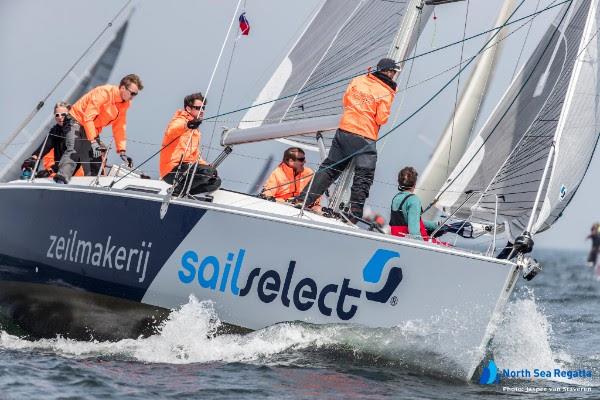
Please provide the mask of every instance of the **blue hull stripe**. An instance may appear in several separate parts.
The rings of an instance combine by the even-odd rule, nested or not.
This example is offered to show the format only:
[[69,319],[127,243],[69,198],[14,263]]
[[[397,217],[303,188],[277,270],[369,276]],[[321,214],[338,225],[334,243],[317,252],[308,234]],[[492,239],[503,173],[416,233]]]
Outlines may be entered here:
[[45,283],[72,286],[93,292],[138,301],[142,299],[146,291],[166,261],[207,211],[201,209],[171,204],[163,221],[159,218],[160,201],[103,194],[39,189],[21,189],[1,190],[0,225],[4,231],[5,240],[0,241],[0,279],[36,283]]

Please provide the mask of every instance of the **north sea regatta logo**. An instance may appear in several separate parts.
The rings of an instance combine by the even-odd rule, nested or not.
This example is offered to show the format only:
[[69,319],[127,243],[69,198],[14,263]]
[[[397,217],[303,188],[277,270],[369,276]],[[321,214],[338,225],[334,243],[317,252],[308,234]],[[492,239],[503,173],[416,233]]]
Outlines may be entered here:
[[[207,256],[201,259],[195,251],[186,251],[181,258],[181,267],[178,271],[178,279],[185,284],[190,284],[195,281],[203,288],[216,291],[227,292],[240,297],[255,295],[264,303],[279,301],[286,307],[293,307],[300,311],[307,311],[316,306],[320,313],[330,317],[334,310],[326,304],[335,304],[335,314],[342,320],[350,320],[356,314],[358,307],[351,298],[360,299],[363,291],[352,286],[350,278],[342,278],[341,281],[319,284],[311,277],[303,277],[291,284],[296,273],[297,261],[290,260],[285,275],[281,275],[278,271],[257,266],[250,271],[245,283],[240,287],[238,283],[240,272],[244,268],[245,249],[240,249],[236,253],[228,252],[224,260],[212,255]],[[378,248],[363,268],[363,281],[369,284],[379,284],[383,279],[385,266],[391,261],[401,257],[398,252]],[[382,287],[377,291],[364,291],[367,300],[380,303],[397,304],[397,299],[393,294],[402,280],[402,269],[398,266],[392,266],[389,270]]]

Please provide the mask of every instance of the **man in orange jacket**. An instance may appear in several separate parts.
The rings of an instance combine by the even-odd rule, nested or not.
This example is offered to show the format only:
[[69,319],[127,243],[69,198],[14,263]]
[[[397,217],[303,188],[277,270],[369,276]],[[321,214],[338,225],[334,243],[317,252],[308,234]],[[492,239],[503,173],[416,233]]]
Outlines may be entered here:
[[262,190],[261,195],[267,198],[273,198],[278,201],[285,201],[300,194],[302,190],[310,181],[313,174],[313,170],[305,166],[305,153],[300,147],[291,147],[285,150],[282,161],[276,169],[271,174],[265,183]]
[[[351,161],[355,160],[354,178],[350,198],[350,219],[355,221],[355,217],[361,218],[365,201],[368,197],[374,177],[377,158],[376,143],[381,126],[387,122],[396,92],[396,86],[395,78],[399,69],[394,60],[387,58],[382,58],[377,65],[377,71],[352,79],[343,97],[344,112],[330,148],[328,156],[319,167],[306,202],[311,206],[335,180]],[[301,194],[296,198],[295,203],[301,203],[307,195],[305,187]]]
[[[160,175],[163,180],[174,185],[173,195],[177,196],[182,193],[189,187],[189,194],[198,194],[216,190],[222,182],[217,175],[216,169],[209,165],[201,158],[200,151],[201,135],[199,128],[203,118],[206,101],[201,93],[195,93],[184,97],[184,108],[176,111],[166,129],[162,143],[162,149],[160,153]],[[192,180],[186,177],[196,169]]]
[[121,79],[119,86],[111,85],[102,85],[91,90],[77,101],[69,111],[73,119],[70,130],[66,136],[66,150],[60,161],[58,173],[54,177],[55,182],[66,183],[70,180],[77,166],[82,165],[85,175],[95,175],[99,170],[101,162],[101,146],[98,142],[100,131],[108,125],[112,126],[113,135],[117,152],[122,160],[131,164],[131,160],[126,153],[126,115],[131,101],[143,88],[141,80],[136,74],[130,74]]

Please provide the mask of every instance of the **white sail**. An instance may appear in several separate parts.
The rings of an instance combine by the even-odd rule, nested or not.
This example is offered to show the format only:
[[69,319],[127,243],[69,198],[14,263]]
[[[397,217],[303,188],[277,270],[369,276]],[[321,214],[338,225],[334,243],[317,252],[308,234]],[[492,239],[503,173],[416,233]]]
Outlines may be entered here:
[[[72,104],[92,88],[106,83],[118,58],[128,25],[129,18],[127,18],[115,32],[113,40],[108,43],[105,49],[98,58],[91,68],[84,73],[65,98],[66,101]],[[48,133],[49,129],[55,124],[53,117],[49,117],[43,127],[30,137],[25,145],[20,148],[16,154],[0,173],[0,182],[5,182],[19,178],[21,164],[26,158],[32,154],[35,149],[41,147],[45,137]],[[1,153],[18,135],[8,140],[0,151]]]
[[[398,60],[403,58],[414,44],[414,39],[431,11],[431,6],[421,13],[422,0],[401,1],[327,0],[317,12],[305,31],[282,62],[260,93],[253,106],[243,117],[238,129],[230,129],[221,143],[226,144],[242,143],[245,131],[251,141],[269,139],[336,129],[342,112],[341,99],[348,83],[348,77],[365,73],[381,58],[392,55]],[[307,142],[314,146],[315,140],[312,136]],[[297,142],[302,142],[302,138],[294,138]],[[236,141],[231,140],[233,136],[239,137]],[[270,101],[288,96],[275,102]],[[280,132],[275,138],[273,132]],[[291,127],[291,132],[283,135]]]
[[[560,171],[573,170],[563,185],[577,187],[591,158],[592,150],[575,155],[574,148],[566,150],[568,143],[577,143],[572,146],[591,146],[597,139],[597,85],[597,67],[595,62],[583,68],[586,58],[597,51],[590,48],[596,46],[595,33],[589,33],[591,24],[597,21],[597,0],[575,0],[565,4],[528,61],[512,83],[503,98],[451,174],[448,182],[438,195],[437,207],[447,212],[455,212],[458,217],[494,222],[496,209],[499,220],[508,222],[512,236],[519,234],[525,229],[532,214],[537,215],[542,208],[548,217],[538,222],[536,230],[553,222],[566,204],[564,200],[557,205],[555,187],[560,185]],[[586,100],[577,100],[577,110],[565,106],[573,101],[578,91],[584,92],[583,88],[589,88],[593,95]],[[546,165],[552,166],[552,185],[547,192],[548,182],[543,180]],[[577,160],[566,161],[559,153],[564,152]],[[560,140],[556,151],[551,151],[558,136]],[[539,191],[543,202],[535,202]],[[577,115],[585,115],[584,120],[577,120]],[[558,154],[555,160],[548,158],[553,154]]]
[[[419,180],[416,192],[424,205],[429,205],[445,182],[465,151],[472,131],[480,111],[480,106],[484,99],[490,79],[494,73],[504,37],[507,29],[503,28],[496,35],[496,31],[491,32],[491,39],[487,49],[483,52],[466,84],[452,116],[439,140],[434,152]],[[501,26],[508,18],[515,5],[515,0],[506,0],[503,5],[498,16],[495,26]],[[437,210],[431,208],[426,216],[430,219]]]
[[541,210],[533,229],[533,233],[546,229],[559,218],[578,188],[587,170],[598,141],[600,129],[600,103],[599,99],[600,85],[598,66],[598,58],[600,42],[598,35],[598,20],[600,16],[597,2],[592,2],[575,64],[573,75],[555,138],[556,145],[552,171]]

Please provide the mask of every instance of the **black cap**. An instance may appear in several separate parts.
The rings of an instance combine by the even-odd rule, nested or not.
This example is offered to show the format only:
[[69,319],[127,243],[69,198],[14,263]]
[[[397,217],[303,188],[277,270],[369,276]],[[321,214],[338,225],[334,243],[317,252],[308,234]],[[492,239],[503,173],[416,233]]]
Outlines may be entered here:
[[400,69],[396,62],[393,60],[389,58],[382,58],[377,64],[377,70],[382,71],[388,70],[392,70],[399,71]]

